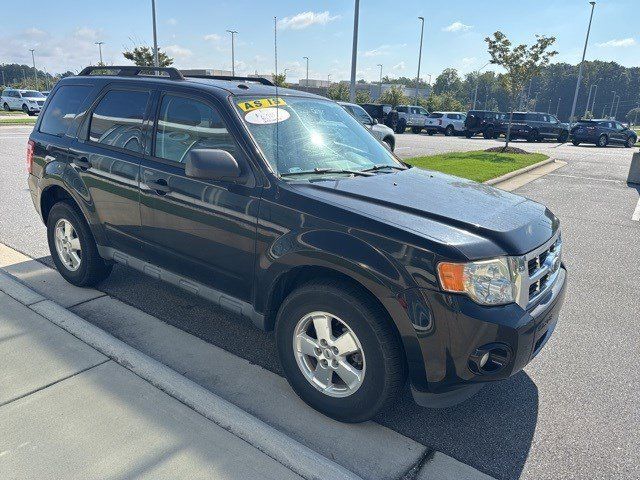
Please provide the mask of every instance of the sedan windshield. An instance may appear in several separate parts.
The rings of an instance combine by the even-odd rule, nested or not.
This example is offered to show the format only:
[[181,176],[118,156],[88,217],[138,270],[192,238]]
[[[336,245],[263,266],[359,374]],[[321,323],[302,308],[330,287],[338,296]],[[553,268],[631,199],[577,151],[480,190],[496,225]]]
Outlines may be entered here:
[[404,168],[385,147],[372,136],[365,127],[339,105],[331,101],[313,98],[295,97],[261,98],[253,97],[235,97],[234,101],[245,123],[273,169],[279,175],[299,179],[308,176],[326,176],[353,175],[363,171],[383,171]]
[[37,91],[23,91],[25,92],[21,92],[22,97],[31,98],[45,98],[45,96],[41,93]]

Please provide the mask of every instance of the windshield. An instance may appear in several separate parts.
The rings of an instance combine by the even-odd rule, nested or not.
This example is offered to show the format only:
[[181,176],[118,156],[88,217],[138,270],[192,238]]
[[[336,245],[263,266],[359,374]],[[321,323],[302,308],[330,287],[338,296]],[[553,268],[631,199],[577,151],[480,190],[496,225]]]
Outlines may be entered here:
[[26,92],[21,92],[22,97],[31,98],[45,98],[45,96],[41,93],[37,91],[24,91]]
[[285,176],[307,172],[318,177],[318,170],[333,170],[321,174],[326,175],[348,174],[348,172],[339,173],[334,171],[361,171],[381,166],[395,168],[403,167],[384,146],[380,143],[352,116],[339,105],[331,101],[313,98],[296,97],[276,98],[236,97],[233,101],[252,135],[275,172]]

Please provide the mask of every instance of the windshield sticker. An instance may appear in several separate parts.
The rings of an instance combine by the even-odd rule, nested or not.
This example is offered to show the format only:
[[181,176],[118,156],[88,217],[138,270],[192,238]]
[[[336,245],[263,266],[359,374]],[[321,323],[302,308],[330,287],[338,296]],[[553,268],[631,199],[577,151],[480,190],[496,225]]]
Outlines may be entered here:
[[261,125],[265,125],[277,123],[284,121],[290,118],[290,114],[288,111],[281,108],[276,108],[272,107],[270,108],[262,108],[248,112],[245,116],[245,121],[251,124]]
[[286,106],[286,102],[281,98],[277,98],[268,98],[258,99],[247,101],[243,101],[238,103],[239,108],[245,112],[249,112],[258,109],[262,109],[271,107],[282,106]]

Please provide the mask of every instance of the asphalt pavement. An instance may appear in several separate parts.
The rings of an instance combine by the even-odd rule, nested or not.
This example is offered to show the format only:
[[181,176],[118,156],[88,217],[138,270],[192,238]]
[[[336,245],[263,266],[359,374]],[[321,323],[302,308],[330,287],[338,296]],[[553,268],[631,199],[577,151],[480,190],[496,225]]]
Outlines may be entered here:
[[[640,222],[631,220],[640,191],[625,184],[633,150],[613,147],[605,149],[567,144],[515,142],[524,149],[546,153],[568,164],[516,191],[546,205],[562,220],[565,261],[569,270],[569,288],[558,328],[544,350],[525,370],[510,379],[484,388],[477,396],[458,406],[441,410],[418,408],[406,390],[394,408],[378,416],[377,422],[500,479],[640,478],[640,389],[637,379],[637,364],[640,357],[637,322],[640,305],[640,251],[637,247]],[[229,314],[200,299],[120,266],[99,289],[160,319],[266,369],[281,375],[272,334],[257,331],[249,322]],[[0,129],[0,241],[50,266],[44,228],[33,208],[26,184],[24,165],[28,127],[4,127]],[[398,136],[397,153],[402,157],[450,151],[477,150],[500,144],[492,140],[406,134]]]

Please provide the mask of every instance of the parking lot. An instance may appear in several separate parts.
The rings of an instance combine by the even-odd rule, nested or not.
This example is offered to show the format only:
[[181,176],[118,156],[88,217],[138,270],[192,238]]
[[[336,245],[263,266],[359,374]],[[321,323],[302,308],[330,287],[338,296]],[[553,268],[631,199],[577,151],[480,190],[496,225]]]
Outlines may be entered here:
[[[640,251],[637,247],[640,222],[632,220],[640,190],[625,183],[633,150],[616,147],[603,149],[567,144],[514,142],[516,146],[567,162],[566,166],[519,189],[518,193],[547,205],[562,221],[565,260],[569,273],[569,287],[558,327],[545,349],[524,371],[505,381],[487,386],[478,395],[458,406],[442,410],[424,409],[416,406],[406,390],[395,407],[376,418],[379,423],[500,479],[640,478],[640,438],[632,433],[640,431],[640,387],[637,381],[637,365],[640,354],[637,327],[640,304],[636,281],[640,276]],[[231,315],[202,300],[118,265],[99,289],[166,322],[277,374],[281,374],[272,334],[261,333],[247,321]],[[46,233],[32,205],[25,178],[24,159],[29,127],[3,127],[0,131],[0,241],[51,266],[46,241]],[[498,140],[406,134],[398,135],[396,152],[401,158],[452,151],[480,150],[501,144]]]

